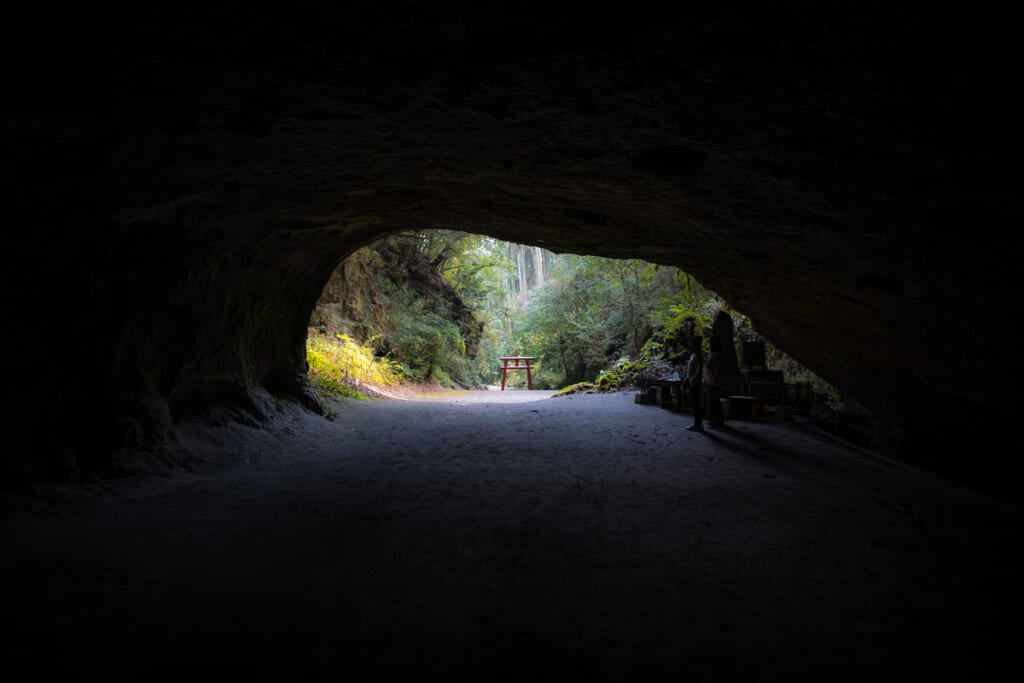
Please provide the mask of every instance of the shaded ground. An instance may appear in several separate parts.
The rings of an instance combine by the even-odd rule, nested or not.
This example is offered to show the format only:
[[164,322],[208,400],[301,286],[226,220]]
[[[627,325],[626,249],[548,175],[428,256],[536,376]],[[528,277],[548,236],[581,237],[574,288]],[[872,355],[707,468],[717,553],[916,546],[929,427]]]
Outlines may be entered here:
[[87,673],[118,679],[223,673],[260,679],[411,680],[433,675],[448,679],[643,680],[849,680],[960,673],[989,679],[1014,652],[1016,627],[999,625],[999,617],[1019,614],[1021,511],[854,448],[798,423],[732,422],[703,436],[685,431],[690,416],[634,403],[631,393],[550,398],[542,391],[450,393],[417,401],[344,401],[336,421],[283,412],[272,430],[192,426],[181,431],[182,445],[195,454],[190,471],[91,486],[85,493],[55,492],[36,501],[33,515],[8,510],[3,533],[5,661],[29,665],[33,675]]

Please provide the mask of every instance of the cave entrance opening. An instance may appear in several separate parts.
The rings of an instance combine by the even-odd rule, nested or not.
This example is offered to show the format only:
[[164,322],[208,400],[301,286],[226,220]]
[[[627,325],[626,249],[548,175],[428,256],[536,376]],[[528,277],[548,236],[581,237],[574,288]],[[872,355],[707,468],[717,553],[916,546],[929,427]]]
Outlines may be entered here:
[[[689,337],[724,335],[727,364],[738,369],[729,393],[751,393],[751,378],[761,382],[762,406],[784,391],[774,379],[785,374],[789,384],[808,388],[802,394],[829,397],[836,391],[761,337],[748,318],[680,269],[633,259],[616,259],[550,251],[542,246],[513,243],[482,235],[448,229],[394,233],[354,252],[334,270],[309,318],[307,344],[309,379],[322,398],[403,395],[491,388],[606,391],[645,386],[682,370]],[[738,375],[743,345],[751,341],[770,351],[744,370],[754,374]],[[534,356],[530,375],[504,372],[496,358]]]

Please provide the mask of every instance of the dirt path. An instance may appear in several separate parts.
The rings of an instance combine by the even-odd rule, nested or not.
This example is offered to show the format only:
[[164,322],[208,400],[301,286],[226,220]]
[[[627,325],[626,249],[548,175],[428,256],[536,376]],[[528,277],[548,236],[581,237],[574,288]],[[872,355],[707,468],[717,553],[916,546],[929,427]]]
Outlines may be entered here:
[[685,431],[690,416],[634,404],[631,393],[548,398],[550,394],[520,391],[455,394],[400,401],[345,401],[336,421],[284,412],[272,430],[239,427],[182,429],[181,441],[199,455],[191,471],[100,486],[7,521],[4,528],[5,660],[22,660],[35,674],[92,672],[114,679],[205,672],[262,679],[409,680],[439,675],[449,680],[853,680],[967,670],[980,680],[1013,651],[995,617],[1021,606],[1020,563],[1010,558],[1020,540],[1022,512],[828,438],[801,424],[736,422],[702,436]]

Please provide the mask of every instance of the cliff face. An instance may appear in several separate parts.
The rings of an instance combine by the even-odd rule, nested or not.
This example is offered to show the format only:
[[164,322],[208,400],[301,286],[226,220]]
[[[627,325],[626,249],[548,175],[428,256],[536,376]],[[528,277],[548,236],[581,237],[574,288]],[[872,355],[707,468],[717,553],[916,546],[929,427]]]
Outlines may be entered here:
[[[962,18],[860,4],[856,12],[799,2],[750,14],[719,8],[631,14],[466,4],[383,3],[306,6],[282,14],[263,4],[167,10],[152,6],[122,18],[95,10],[56,22],[21,8],[11,14],[20,38],[4,45],[11,72],[0,140],[7,226],[3,238],[4,403],[0,429],[6,482],[96,466],[122,445],[158,447],[164,428],[180,415],[231,405],[259,414],[254,388],[313,404],[303,382],[305,325],[331,273],[346,255],[392,231],[445,226],[560,251],[635,258],[681,267],[743,312],[780,348],[878,413],[904,458],[964,477],[1010,470],[1022,442],[1011,427],[1020,400],[1020,354],[1005,324],[1020,310],[1014,280],[1021,244],[1008,178],[994,169],[1013,154],[1012,111],[999,104],[999,35],[985,36],[988,51],[950,50],[947,35],[970,33]],[[950,428],[950,415],[984,427],[1007,451],[979,450],[976,432]]]
[[401,343],[393,337],[401,331],[401,325],[426,324],[428,318],[436,322],[438,334],[448,330],[459,335],[459,355],[469,358],[476,357],[483,332],[483,325],[453,287],[433,266],[422,251],[409,241],[386,239],[362,251],[359,258],[348,259],[331,274],[311,315],[310,326],[319,332],[331,335],[342,333],[353,337],[362,343],[372,344],[378,355],[390,354],[393,360],[409,363],[418,359],[402,357]]

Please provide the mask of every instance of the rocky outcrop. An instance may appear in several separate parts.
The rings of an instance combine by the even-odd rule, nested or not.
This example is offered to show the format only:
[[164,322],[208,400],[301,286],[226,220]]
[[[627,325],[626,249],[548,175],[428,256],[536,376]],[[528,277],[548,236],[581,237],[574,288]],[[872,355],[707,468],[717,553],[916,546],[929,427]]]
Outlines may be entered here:
[[[311,315],[310,326],[325,334],[346,334],[374,346],[375,352],[382,356],[395,352],[395,345],[391,337],[397,325],[396,318],[414,316],[414,311],[400,309],[403,304],[395,300],[398,291],[415,296],[404,302],[405,307],[415,302],[438,320],[452,323],[459,332],[463,357],[474,358],[477,354],[483,331],[483,326],[452,284],[445,279],[411,240],[385,239],[364,251],[362,259],[348,259],[331,274]],[[398,361],[407,360],[398,355],[392,358]]]
[[[1012,152],[1011,111],[999,105],[998,50],[1013,43],[988,34],[985,53],[951,48],[946,35],[965,36],[963,17],[933,6],[926,16],[879,2],[848,10],[821,3],[762,4],[754,15],[714,3],[653,13],[494,4],[370,2],[304,5],[281,12],[264,3],[217,4],[190,11],[148,5],[127,17],[69,10],[57,23],[24,6],[7,17],[21,39],[5,42],[5,63],[20,66],[7,80],[0,140],[6,221],[2,252],[4,368],[0,441],[4,482],[95,468],[124,446],[158,448],[164,428],[183,416],[221,408],[259,417],[254,389],[312,404],[303,384],[305,325],[329,275],[346,255],[390,232],[427,227],[455,228],[559,251],[637,258],[680,267],[753,319],[756,329],[808,368],[857,397],[887,426],[883,447],[950,476],[1011,481],[1022,442],[1013,426],[1020,401],[1021,353],[1008,326],[1019,307],[1014,276],[1021,247],[1009,183],[997,163]],[[1002,446],[986,450],[979,436]]]

